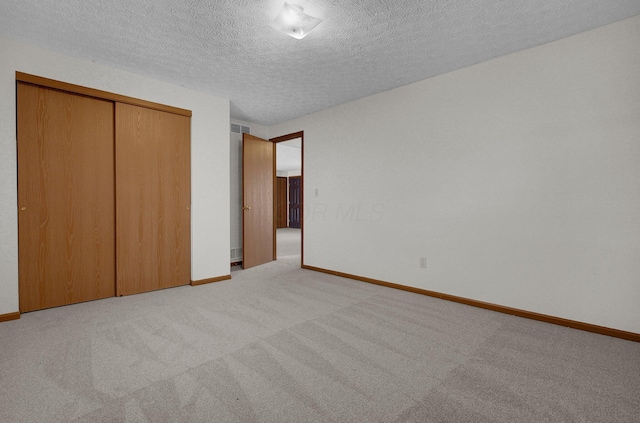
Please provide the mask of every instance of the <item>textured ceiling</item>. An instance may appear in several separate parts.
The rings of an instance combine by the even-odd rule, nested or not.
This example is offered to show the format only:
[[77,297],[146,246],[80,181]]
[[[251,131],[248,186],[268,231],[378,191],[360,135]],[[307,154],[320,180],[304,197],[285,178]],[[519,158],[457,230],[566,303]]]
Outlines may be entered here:
[[3,0],[0,4],[0,36],[28,42],[52,50],[105,64],[230,99],[231,117],[266,125],[270,125],[547,42],[640,14],[640,0],[290,0],[304,7],[305,12],[326,20],[302,41],[274,31],[269,24],[283,5],[283,0]]

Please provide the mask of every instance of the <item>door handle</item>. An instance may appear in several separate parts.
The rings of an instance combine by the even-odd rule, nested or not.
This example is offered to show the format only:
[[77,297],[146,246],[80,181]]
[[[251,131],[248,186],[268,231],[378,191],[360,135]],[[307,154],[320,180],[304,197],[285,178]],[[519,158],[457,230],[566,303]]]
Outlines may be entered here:
[[246,210],[251,210],[251,207],[249,206],[243,206],[243,208],[241,209]]

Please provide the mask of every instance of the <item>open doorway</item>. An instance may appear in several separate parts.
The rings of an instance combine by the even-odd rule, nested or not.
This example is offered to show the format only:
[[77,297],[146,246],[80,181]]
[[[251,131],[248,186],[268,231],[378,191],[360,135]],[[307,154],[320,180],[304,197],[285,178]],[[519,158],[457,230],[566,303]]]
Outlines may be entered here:
[[276,246],[277,260],[289,260],[302,264],[302,241],[303,209],[302,200],[303,196],[302,171],[302,161],[303,137],[302,133],[296,133],[270,140],[276,143],[276,197],[275,201],[276,207],[275,213],[276,239]]
[[[298,165],[287,167],[285,176],[287,197],[289,193],[288,185],[290,177],[299,176],[300,186],[299,200],[303,198],[304,139],[302,131],[280,137],[269,139],[249,135],[249,130],[234,132],[232,123],[231,146],[231,270],[251,267],[275,260],[284,255],[296,258],[290,262],[300,267],[303,263],[304,257],[303,249],[304,215],[303,204],[298,205],[300,228],[289,232],[296,234],[297,240],[284,244],[281,250],[282,254],[278,254],[277,237],[277,228],[284,225],[277,221],[277,199],[276,195],[278,182],[276,171],[276,145],[290,140],[295,148]],[[245,165],[247,151],[254,151],[253,144],[265,146],[265,154],[249,154],[253,160],[249,165]],[[259,198],[244,198],[247,192],[256,194]],[[249,168],[254,173],[247,178],[244,172]],[[288,214],[286,214],[284,228],[289,228]],[[291,254],[293,242],[299,246],[295,248],[295,255]],[[258,262],[254,260],[257,253],[263,258]],[[257,204],[262,200],[266,201],[268,196],[270,199],[267,204]],[[245,143],[244,137],[251,138],[251,142]],[[287,210],[291,202],[287,201],[286,206]],[[257,216],[257,212],[261,211],[265,212]],[[254,220],[259,224],[256,229]],[[292,145],[282,144],[291,148]],[[267,149],[273,153],[267,154]]]

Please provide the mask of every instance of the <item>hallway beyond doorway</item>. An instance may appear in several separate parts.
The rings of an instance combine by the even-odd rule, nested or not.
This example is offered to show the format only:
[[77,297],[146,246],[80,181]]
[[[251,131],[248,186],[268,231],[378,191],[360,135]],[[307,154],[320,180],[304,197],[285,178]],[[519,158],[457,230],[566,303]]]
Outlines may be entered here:
[[277,258],[293,256],[301,256],[301,229],[293,228],[279,228],[276,233],[277,251]]

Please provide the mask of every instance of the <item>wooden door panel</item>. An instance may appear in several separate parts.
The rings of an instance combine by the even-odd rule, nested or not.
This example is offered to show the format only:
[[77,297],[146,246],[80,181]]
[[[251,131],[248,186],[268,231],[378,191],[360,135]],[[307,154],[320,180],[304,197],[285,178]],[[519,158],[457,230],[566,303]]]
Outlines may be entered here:
[[24,312],[114,296],[115,292],[114,177],[113,129],[114,107],[111,102],[22,83],[18,83],[17,115],[18,143],[19,265],[19,285],[20,311]]
[[116,197],[117,295],[127,295],[159,289],[190,284],[190,118],[169,113],[116,102]]
[[272,142],[247,134],[243,134],[243,268],[249,268],[275,260],[274,207],[275,146]]
[[277,211],[276,216],[277,228],[286,228],[288,225],[288,200],[287,196],[288,186],[288,179],[285,177],[277,177]]

